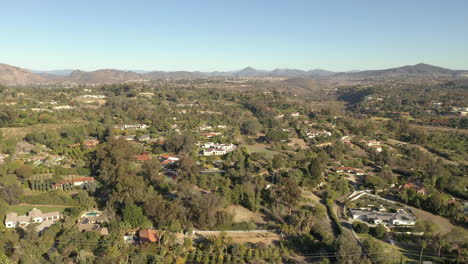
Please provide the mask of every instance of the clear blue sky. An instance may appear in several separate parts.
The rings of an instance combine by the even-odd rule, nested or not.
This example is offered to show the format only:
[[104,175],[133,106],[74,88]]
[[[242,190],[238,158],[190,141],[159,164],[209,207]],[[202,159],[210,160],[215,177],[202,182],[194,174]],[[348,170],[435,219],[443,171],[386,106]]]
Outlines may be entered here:
[[423,62],[454,69],[468,69],[468,0],[329,0],[325,1],[303,0],[267,0],[232,1],[226,0],[209,1],[199,0],[136,1],[78,0],[42,1],[37,0],[19,1],[2,1],[0,8],[0,62],[26,68],[45,70],[70,68],[88,70],[107,68],[142,70],[234,70],[249,66],[261,69],[288,68],[342,70],[386,68]]

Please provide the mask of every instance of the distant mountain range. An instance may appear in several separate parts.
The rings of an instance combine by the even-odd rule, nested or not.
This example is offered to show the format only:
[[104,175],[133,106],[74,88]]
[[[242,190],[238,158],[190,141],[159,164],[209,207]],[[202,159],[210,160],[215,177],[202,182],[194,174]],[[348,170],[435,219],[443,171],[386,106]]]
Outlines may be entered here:
[[348,73],[339,73],[333,76],[336,77],[347,77],[356,79],[371,78],[377,78],[381,77],[386,78],[396,78],[419,77],[451,77],[466,76],[468,73],[468,71],[464,70],[453,70],[431,65],[422,63],[411,66],[406,66],[381,70],[370,70]]
[[318,69],[306,71],[295,69],[275,69],[271,71],[254,69],[251,66],[238,71],[227,72],[217,71],[213,72],[183,71],[175,71],[171,72],[161,71],[126,71],[111,69],[105,69],[93,71],[85,71],[68,69],[52,71],[34,71],[12,66],[5,64],[0,64],[0,84],[9,86],[26,85],[37,83],[50,82],[63,82],[67,81],[81,83],[118,83],[127,81],[138,80],[179,79],[185,78],[188,79],[221,77],[234,78],[278,77],[291,78],[330,79],[357,79],[380,78],[397,78],[420,77],[459,77],[463,76],[468,77],[468,71],[453,70],[421,63],[416,65],[380,70],[355,71],[340,73]]

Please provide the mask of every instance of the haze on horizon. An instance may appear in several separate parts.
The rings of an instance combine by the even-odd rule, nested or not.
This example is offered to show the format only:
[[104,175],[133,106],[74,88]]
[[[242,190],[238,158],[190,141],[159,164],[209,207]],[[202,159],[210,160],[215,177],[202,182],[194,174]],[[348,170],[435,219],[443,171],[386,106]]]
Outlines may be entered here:
[[223,2],[223,6],[216,1],[175,1],[160,3],[153,1],[85,1],[76,2],[52,0],[44,2],[28,1],[3,3],[0,13],[3,37],[0,43],[0,62],[34,70],[49,70],[70,69],[93,70],[107,68],[130,70],[154,70],[225,71],[238,70],[248,66],[258,69],[291,68],[307,70],[318,68],[334,71],[381,69],[416,64],[422,62],[453,69],[468,69],[468,15],[468,2],[460,0],[444,1],[427,0],[397,1],[339,1],[316,2],[312,1],[247,1]]

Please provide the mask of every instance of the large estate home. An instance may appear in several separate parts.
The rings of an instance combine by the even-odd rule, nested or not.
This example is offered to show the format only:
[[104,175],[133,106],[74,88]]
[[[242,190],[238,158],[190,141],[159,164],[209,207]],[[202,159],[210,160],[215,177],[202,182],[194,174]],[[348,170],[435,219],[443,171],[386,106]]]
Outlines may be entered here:
[[60,212],[43,213],[40,209],[33,208],[33,209],[26,214],[27,215],[22,215],[18,216],[18,214],[13,212],[6,215],[5,224],[6,228],[24,227],[30,224],[38,223],[40,224],[34,228],[39,232],[50,226],[56,221],[60,220]]
[[235,145],[233,144],[223,144],[208,142],[210,143],[206,143],[202,146],[203,150],[203,155],[205,156],[220,155],[224,155],[234,150],[235,149]]
[[53,189],[63,189],[66,185],[70,185],[74,187],[78,187],[76,186],[82,187],[87,183],[91,182],[95,182],[95,181],[94,177],[77,177],[79,178],[66,179],[59,182],[57,182],[54,184],[52,186]]
[[398,209],[396,213],[380,212],[368,209],[363,210],[359,209],[350,209],[350,213],[353,219],[355,219],[374,224],[393,225],[397,226],[402,225],[412,226],[416,224],[416,218],[412,214],[407,211],[403,209]]

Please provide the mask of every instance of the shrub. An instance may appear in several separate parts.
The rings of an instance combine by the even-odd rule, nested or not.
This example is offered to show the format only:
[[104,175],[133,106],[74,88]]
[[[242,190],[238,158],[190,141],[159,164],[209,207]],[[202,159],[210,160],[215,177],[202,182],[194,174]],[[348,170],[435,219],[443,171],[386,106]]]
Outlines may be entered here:
[[354,221],[352,225],[354,231],[360,234],[368,233],[369,232],[369,228],[367,224],[365,223],[360,222],[358,221]]

